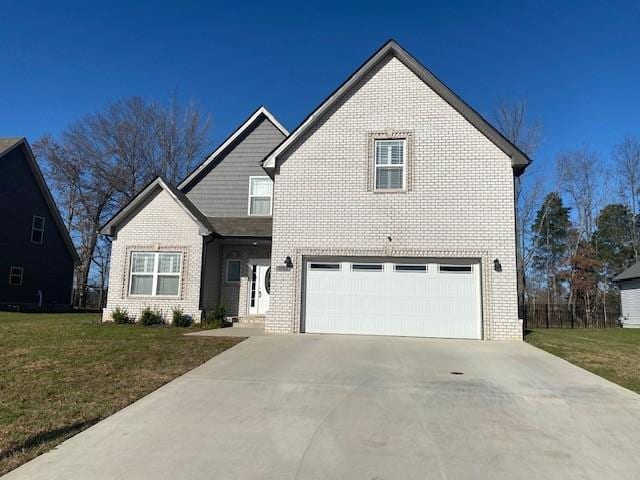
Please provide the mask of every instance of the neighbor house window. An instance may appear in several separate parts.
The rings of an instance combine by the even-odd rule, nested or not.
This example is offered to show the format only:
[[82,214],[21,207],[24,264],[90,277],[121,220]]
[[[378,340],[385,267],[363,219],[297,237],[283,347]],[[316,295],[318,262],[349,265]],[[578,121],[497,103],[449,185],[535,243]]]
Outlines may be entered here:
[[268,177],[250,177],[249,194],[249,215],[271,215],[272,193],[273,181]]
[[41,244],[43,243],[45,221],[44,217],[34,215],[32,220],[31,241],[32,243]]
[[14,285],[18,286],[22,285],[23,279],[23,267],[16,266],[12,266],[10,267],[9,276],[9,285]]
[[375,140],[374,144],[375,152],[375,190],[401,190],[405,189],[406,179],[406,139],[386,139],[384,140]]
[[130,295],[165,296],[178,296],[180,289],[182,254],[174,252],[163,252],[159,253],[149,252],[132,252],[131,257],[130,280]]
[[241,260],[231,259],[227,261],[226,276],[226,282],[231,283],[236,283],[240,282],[241,272]]

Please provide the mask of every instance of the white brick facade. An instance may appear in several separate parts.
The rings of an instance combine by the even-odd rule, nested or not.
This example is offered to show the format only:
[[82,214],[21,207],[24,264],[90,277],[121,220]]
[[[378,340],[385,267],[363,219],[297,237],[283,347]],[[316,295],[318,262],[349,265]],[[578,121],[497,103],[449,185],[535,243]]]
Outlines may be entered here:
[[[148,202],[118,230],[112,244],[108,297],[106,307],[103,312],[103,321],[111,321],[111,312],[117,307],[126,308],[131,317],[138,318],[142,310],[147,306],[162,311],[165,321],[171,322],[172,307],[180,307],[197,322],[202,318],[199,306],[203,240],[199,232],[199,226],[165,190],[160,190],[158,194]],[[132,251],[169,251],[182,252],[183,260],[180,293],[177,298],[145,297],[132,297],[128,295],[129,283],[129,263]]]
[[[488,339],[522,339],[522,331],[517,312],[513,176],[511,159],[397,59],[393,56],[367,74],[349,94],[326,114],[286,152],[278,166],[274,189],[271,305],[266,324],[269,333],[287,333],[300,331],[303,256],[319,255],[442,257],[471,257],[481,259],[483,303],[483,338]],[[371,190],[371,138],[382,133],[397,133],[410,134],[408,191],[400,193],[376,193]],[[282,268],[285,256],[291,256],[295,266],[291,269]],[[493,271],[493,259],[499,259],[503,271]]]

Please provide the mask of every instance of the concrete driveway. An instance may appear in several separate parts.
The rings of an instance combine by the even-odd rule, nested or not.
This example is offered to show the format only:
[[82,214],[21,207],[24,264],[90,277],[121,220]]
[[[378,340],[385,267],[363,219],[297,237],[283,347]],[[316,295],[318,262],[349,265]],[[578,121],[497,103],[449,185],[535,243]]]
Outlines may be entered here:
[[6,476],[6,480],[197,479],[551,479],[640,479],[640,396],[523,343],[502,343],[398,338],[300,335],[272,337],[253,337]]

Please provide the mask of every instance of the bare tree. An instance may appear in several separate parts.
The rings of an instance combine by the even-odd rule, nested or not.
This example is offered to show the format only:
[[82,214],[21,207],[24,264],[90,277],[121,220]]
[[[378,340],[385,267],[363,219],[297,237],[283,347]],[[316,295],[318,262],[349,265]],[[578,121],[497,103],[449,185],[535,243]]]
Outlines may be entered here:
[[[599,156],[586,148],[562,153],[557,156],[557,166],[558,180],[561,191],[568,196],[572,209],[577,215],[577,224],[575,228],[575,232],[570,241],[570,259],[576,258],[584,245],[590,242],[594,233],[596,224],[595,220],[601,201],[600,187],[602,183],[602,175],[603,171]],[[576,299],[577,276],[579,272],[576,268],[576,262],[570,262],[568,276],[571,286],[569,294],[569,304],[573,304]]]
[[631,223],[630,228],[634,258],[637,263],[640,248],[637,229],[638,213],[638,196],[640,193],[640,138],[633,136],[627,136],[621,144],[615,146],[613,152],[613,157],[622,197],[629,208],[632,214],[630,219]]
[[68,127],[57,141],[50,136],[45,136],[34,145],[34,150],[45,163],[45,169],[60,202],[61,208],[81,257],[81,264],[76,273],[76,284],[81,296],[87,287],[92,267],[104,264],[104,260],[96,258],[98,251],[100,257],[108,256],[108,244],[97,246],[102,241],[98,236],[98,228],[118,209],[133,197],[145,185],[158,175],[174,183],[187,175],[206,144],[209,120],[204,118],[193,103],[182,107],[174,94],[167,107],[160,103],[147,101],[139,97],[126,98],[108,105],[103,111],[85,116]]
[[542,138],[542,126],[541,122],[537,120],[533,121],[529,119],[528,104],[526,100],[522,99],[514,102],[503,101],[499,103],[493,115],[493,122],[503,135],[512,143],[528,156],[532,157],[539,146]]
[[[543,192],[542,183],[539,177],[527,183],[522,177],[517,177],[515,181],[514,188],[516,208],[516,241],[517,269],[519,300],[520,305],[524,305],[526,285],[526,275],[532,259],[533,249],[527,247],[527,227],[532,224],[536,214],[536,208],[540,203]],[[542,123],[536,120],[529,120],[528,105],[526,100],[522,99],[514,102],[501,101],[494,111],[492,118],[495,125],[506,138],[531,158],[539,146],[542,136]]]
[[568,195],[572,207],[577,214],[578,226],[577,224],[578,236],[577,241],[590,240],[594,232],[597,209],[601,201],[600,188],[602,177],[602,166],[598,154],[583,148],[578,150],[565,152],[558,155],[556,164],[559,184],[561,191]]

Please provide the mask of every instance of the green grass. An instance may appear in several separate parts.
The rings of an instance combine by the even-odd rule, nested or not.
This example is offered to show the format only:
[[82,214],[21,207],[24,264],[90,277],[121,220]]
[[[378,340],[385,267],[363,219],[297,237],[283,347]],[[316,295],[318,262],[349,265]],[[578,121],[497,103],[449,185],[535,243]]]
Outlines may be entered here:
[[640,393],[640,329],[609,328],[605,329],[538,329],[531,331],[525,336],[525,340],[531,344],[633,391]]
[[145,327],[129,325],[101,325],[97,314],[28,314],[0,312],[0,475],[48,450],[74,434],[121,409],[141,397],[241,341],[241,338],[207,337],[185,337],[185,329],[166,327]]

